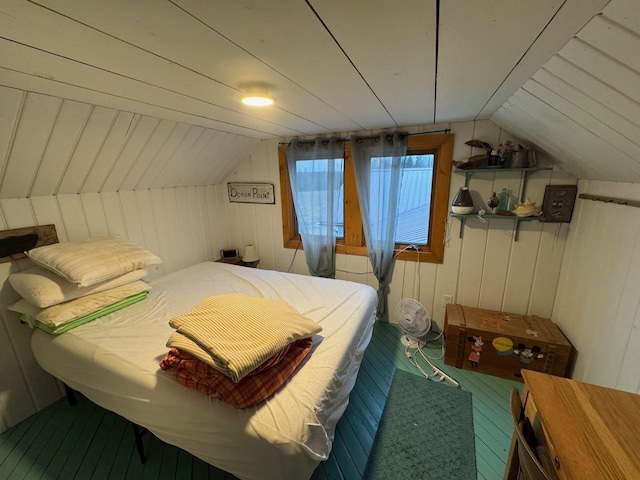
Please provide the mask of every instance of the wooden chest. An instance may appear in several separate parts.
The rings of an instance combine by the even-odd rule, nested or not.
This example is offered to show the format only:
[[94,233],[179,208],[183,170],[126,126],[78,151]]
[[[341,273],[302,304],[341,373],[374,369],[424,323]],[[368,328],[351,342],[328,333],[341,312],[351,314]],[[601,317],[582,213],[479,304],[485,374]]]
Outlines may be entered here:
[[574,348],[558,327],[549,319],[539,317],[514,314],[450,304],[446,309],[444,333],[446,342],[445,363],[453,366],[514,380],[522,380],[520,369],[529,369],[558,376],[569,376],[574,354]]

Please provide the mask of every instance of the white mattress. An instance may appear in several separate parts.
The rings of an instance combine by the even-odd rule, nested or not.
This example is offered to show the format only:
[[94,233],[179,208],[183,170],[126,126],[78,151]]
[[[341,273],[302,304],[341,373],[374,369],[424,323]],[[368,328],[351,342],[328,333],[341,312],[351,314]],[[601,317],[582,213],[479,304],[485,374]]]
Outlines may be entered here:
[[[98,404],[148,429],[165,442],[179,446],[203,460],[244,479],[308,479],[318,462],[327,458],[331,448],[335,426],[348,404],[348,395],[353,387],[364,351],[371,337],[377,296],[373,288],[357,283],[303,276],[216,263],[201,263],[150,282],[153,288],[146,300],[57,336],[36,330],[32,338],[32,349],[39,364],[50,373]],[[168,349],[165,344],[172,330],[167,323],[172,316],[191,310],[205,297],[229,292],[286,300],[297,310],[320,324],[324,330],[315,337],[313,350],[283,388],[272,398],[255,407],[241,410],[180,385],[157,366]]]

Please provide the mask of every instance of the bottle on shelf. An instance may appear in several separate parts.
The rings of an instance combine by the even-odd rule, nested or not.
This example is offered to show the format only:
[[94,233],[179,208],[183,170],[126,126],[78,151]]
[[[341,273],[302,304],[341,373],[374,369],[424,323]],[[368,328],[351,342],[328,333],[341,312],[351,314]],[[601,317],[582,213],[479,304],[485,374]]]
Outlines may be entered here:
[[503,188],[501,192],[498,195],[498,205],[496,208],[496,213],[511,212],[512,208],[512,199],[510,194],[508,193],[507,188]]

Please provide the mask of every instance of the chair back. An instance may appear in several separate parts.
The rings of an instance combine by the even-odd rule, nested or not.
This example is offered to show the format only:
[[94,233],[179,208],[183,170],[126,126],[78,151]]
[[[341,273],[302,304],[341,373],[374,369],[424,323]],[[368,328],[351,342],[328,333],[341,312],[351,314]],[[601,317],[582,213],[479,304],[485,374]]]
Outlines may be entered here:
[[531,448],[524,435],[524,422],[522,412],[522,404],[518,390],[514,388],[511,395],[511,411],[514,423],[519,463],[519,467],[522,475],[522,480],[552,480],[552,478],[545,470]]

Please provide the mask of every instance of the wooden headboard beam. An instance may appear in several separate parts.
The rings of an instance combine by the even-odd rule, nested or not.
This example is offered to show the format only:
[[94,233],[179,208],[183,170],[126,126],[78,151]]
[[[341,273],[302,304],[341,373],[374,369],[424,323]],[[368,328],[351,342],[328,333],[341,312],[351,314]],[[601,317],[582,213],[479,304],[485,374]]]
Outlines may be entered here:
[[23,252],[32,248],[58,243],[58,239],[55,225],[51,224],[49,225],[35,226],[8,230],[0,231],[0,252],[3,256],[0,259],[0,263],[4,263],[26,257]]

